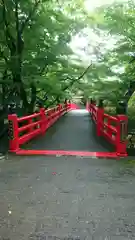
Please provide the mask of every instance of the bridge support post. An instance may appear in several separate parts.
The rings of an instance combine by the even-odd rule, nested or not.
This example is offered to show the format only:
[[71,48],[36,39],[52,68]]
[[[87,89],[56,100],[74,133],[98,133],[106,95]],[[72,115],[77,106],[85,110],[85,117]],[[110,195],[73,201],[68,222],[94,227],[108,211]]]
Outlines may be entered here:
[[99,101],[97,112],[97,135],[99,138],[102,134],[103,123],[104,119],[103,118],[104,114],[103,101],[101,98]]
[[15,152],[19,150],[19,137],[18,126],[18,122],[17,115],[15,114],[11,114],[13,115],[8,115],[9,129],[9,149],[11,152]]

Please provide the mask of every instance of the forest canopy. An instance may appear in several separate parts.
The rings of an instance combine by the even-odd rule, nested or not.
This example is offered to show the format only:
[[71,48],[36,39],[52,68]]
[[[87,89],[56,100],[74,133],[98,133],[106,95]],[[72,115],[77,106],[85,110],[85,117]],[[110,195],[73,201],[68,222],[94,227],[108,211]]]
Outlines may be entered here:
[[1,0],[0,7],[0,91],[0,100],[1,112],[6,113],[8,104],[15,102],[22,110],[25,114],[33,112],[37,101],[46,107],[53,105],[65,99],[69,99],[76,95],[80,95],[86,99],[92,97],[97,99],[102,98],[116,106],[118,99],[124,99],[129,100],[134,91],[134,86],[129,87],[131,81],[134,81],[134,76],[135,56],[134,51],[135,1],[113,2],[100,6],[88,12],[86,5],[86,1],[80,0],[68,0],[64,1],[58,0],[9,0],[11,1]]

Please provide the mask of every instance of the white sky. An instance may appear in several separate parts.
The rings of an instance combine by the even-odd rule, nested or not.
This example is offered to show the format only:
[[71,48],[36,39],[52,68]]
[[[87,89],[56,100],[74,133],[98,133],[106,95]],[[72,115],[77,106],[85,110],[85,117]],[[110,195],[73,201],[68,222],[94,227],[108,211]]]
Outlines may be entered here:
[[115,2],[124,2],[127,0],[85,0],[84,3],[85,6],[88,11],[92,11],[97,7],[101,7],[99,6],[111,4]]
[[70,45],[73,51],[78,57],[80,59],[87,64],[91,61],[96,61],[98,57],[98,54],[99,52],[103,54],[107,51],[106,50],[113,48],[114,44],[116,43],[117,39],[113,37],[106,34],[102,31],[98,37],[97,33],[96,35],[92,29],[85,29],[85,33],[80,34],[74,37]]
[[96,7],[99,7],[106,4],[110,4],[114,2],[114,0],[93,0],[95,1],[89,0],[85,0],[84,4],[87,10],[90,11],[94,10]]
[[[81,33],[73,38],[70,44],[71,47],[77,57],[87,64],[92,61],[96,61],[97,57],[99,57],[95,53],[97,46],[101,45],[100,47],[100,51],[103,53],[108,49],[112,48],[116,42],[117,40],[117,39],[112,37],[112,36],[105,35],[104,32],[101,32],[100,36],[99,36],[93,32],[93,29],[85,29],[85,33]],[[84,0],[84,4],[88,13],[95,10],[95,8],[99,7],[103,5],[108,5],[113,3],[117,1],[122,2],[128,1],[126,0]]]

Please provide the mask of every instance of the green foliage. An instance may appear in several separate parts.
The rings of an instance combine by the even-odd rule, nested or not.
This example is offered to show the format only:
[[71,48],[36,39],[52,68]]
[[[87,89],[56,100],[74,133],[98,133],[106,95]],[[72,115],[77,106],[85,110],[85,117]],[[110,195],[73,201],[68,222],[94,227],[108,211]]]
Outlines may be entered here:
[[[91,71],[87,75],[87,80],[86,84],[83,84],[83,88],[87,88],[85,95],[90,97],[101,98],[105,99],[109,102],[111,101],[112,105],[116,105],[119,99],[124,99],[128,102],[131,96],[135,89],[134,89],[127,95],[124,93],[128,90],[130,81],[135,79],[135,63],[134,59],[135,37],[135,10],[135,4],[134,0],[129,2],[121,3],[114,3],[111,5],[101,7],[95,10],[89,17],[92,21],[94,31],[99,35],[108,36],[116,41],[113,47],[108,49],[106,48],[102,53],[102,48],[98,47],[97,53],[96,53],[98,57]],[[133,55],[133,61],[131,62],[132,58],[131,55]]]
[[[30,0],[26,1],[18,0],[10,1],[2,0],[2,4],[0,4],[0,32],[1,36],[0,43],[0,73],[2,86],[1,89],[1,95],[7,94],[6,95],[7,102],[15,101],[16,102],[22,102],[24,109],[28,112],[32,112],[35,106],[37,99],[46,105],[46,102],[52,103],[59,98],[63,99],[69,95],[68,89],[74,80],[82,70],[82,67],[75,66],[70,60],[73,53],[69,45],[71,38],[84,26],[86,18],[85,16],[85,12],[82,8],[82,1],[74,2],[71,0],[64,3],[60,1],[42,0]],[[8,83],[8,91],[4,92],[2,88]],[[1,104],[4,108],[6,104],[1,97]],[[64,87],[66,91],[63,92]]]
[[[129,86],[129,82],[135,78],[135,61],[130,62],[131,57],[134,53],[135,29],[135,3],[131,1],[127,3],[107,5],[97,9],[91,13],[85,12],[82,0],[77,1],[69,0],[64,1],[50,0],[30,0],[26,1],[18,0],[10,0],[12,1],[1,0],[0,9],[0,79],[1,83],[0,94],[1,92],[0,102],[4,110],[8,102],[15,101],[18,105],[22,103],[22,107],[27,113],[32,112],[35,107],[37,100],[46,106],[52,105],[60,100],[62,101],[75,95],[82,95],[84,99],[92,97],[96,99],[102,98],[106,100],[106,105],[115,107],[119,99],[126,99],[127,102],[134,91],[125,97],[124,95]],[[91,37],[90,28],[102,39],[115,39],[115,45],[111,48],[105,48],[104,42],[99,42],[94,40],[94,45],[90,38],[87,49],[84,50],[85,54],[89,56],[94,55],[95,59],[90,70],[83,75],[82,74],[88,64],[82,61],[72,51],[69,44],[73,36],[77,34]],[[134,99],[129,102],[134,108]]]

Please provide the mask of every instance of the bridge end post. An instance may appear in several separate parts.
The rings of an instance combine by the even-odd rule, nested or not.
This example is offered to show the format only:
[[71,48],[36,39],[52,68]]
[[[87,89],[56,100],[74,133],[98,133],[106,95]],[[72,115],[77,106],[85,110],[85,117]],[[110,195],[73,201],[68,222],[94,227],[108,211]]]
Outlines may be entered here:
[[18,126],[18,122],[17,115],[15,114],[10,114],[12,115],[8,115],[9,129],[9,151],[12,152],[17,152],[19,149],[19,135]]
[[103,101],[104,100],[100,99],[99,102],[97,110],[97,135],[99,138],[102,134],[103,123],[104,119],[103,118],[104,114]]
[[125,115],[117,115],[118,120],[119,120],[118,125],[117,132],[118,130],[117,134],[116,145],[116,150],[118,155],[127,155],[127,141],[128,125],[128,117]]

